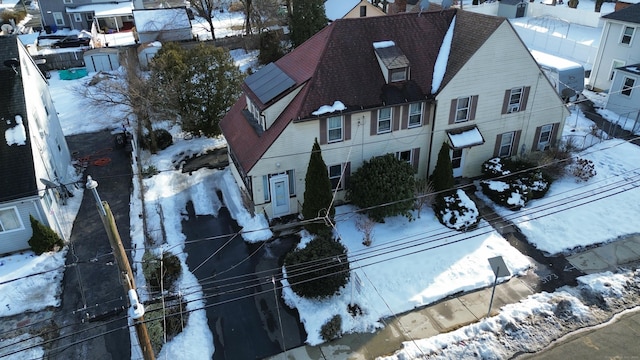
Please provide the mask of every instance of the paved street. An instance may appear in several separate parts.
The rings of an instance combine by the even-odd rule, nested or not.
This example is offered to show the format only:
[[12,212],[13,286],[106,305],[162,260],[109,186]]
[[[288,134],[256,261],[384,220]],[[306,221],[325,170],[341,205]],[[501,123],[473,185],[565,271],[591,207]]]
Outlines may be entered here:
[[640,359],[640,319],[640,307],[635,310],[624,314],[604,326],[600,326],[594,329],[580,331],[561,339],[545,350],[532,355],[528,354],[517,358],[520,359],[538,359],[555,360],[578,359],[604,360],[609,359]]

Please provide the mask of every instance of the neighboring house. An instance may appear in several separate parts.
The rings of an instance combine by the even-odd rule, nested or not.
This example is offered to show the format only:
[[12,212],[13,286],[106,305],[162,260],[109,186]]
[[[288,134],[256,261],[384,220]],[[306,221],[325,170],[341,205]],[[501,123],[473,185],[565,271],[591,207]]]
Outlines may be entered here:
[[640,63],[634,64],[616,68],[606,105],[606,109],[610,110],[634,123],[634,130],[640,130]]
[[0,82],[3,87],[3,94],[0,98],[0,162],[0,254],[29,248],[28,241],[32,234],[29,215],[58,232],[63,237],[58,220],[59,208],[67,197],[66,188],[58,185],[69,183],[68,174],[71,163],[70,154],[54,107],[47,86],[47,81],[17,37],[0,37]]
[[88,72],[112,71],[118,69],[120,65],[119,49],[115,48],[108,48],[98,48],[87,51],[83,53],[83,58]]
[[498,7],[498,11],[497,16],[505,17],[510,19],[524,17],[527,13],[527,4],[530,2],[527,0],[501,0]]
[[149,65],[153,57],[158,53],[162,46],[161,42],[155,40],[154,42],[142,44],[138,47],[137,51],[139,63],[142,70],[149,70]]
[[133,22],[132,11],[134,7],[133,1],[78,0],[48,0],[39,2],[42,23],[45,28],[55,29],[60,28],[67,28],[81,30],[90,30],[94,19],[101,30],[107,29],[115,31],[133,28]]
[[568,110],[510,24],[506,19],[453,9],[438,11],[336,20],[290,53],[246,78],[242,96],[219,124],[228,143],[232,173],[257,212],[264,213],[271,218],[300,212],[304,196],[306,171],[314,138],[318,139],[338,201],[344,200],[350,174],[374,156],[391,153],[411,164],[420,179],[432,174],[442,143],[448,143],[455,177],[474,177],[481,174],[481,163],[495,156],[508,157],[548,148],[559,139]]
[[368,17],[387,15],[378,7],[365,0],[327,0],[325,3],[325,14],[330,21],[335,21],[336,19],[347,18]]
[[158,41],[165,42],[174,41],[191,40],[193,37],[191,29],[191,24],[186,7],[175,7],[177,8],[134,10],[133,15],[136,26],[135,30],[136,41],[143,43]]
[[602,16],[604,23],[600,43],[589,79],[588,83],[588,87],[597,91],[606,90],[610,88],[614,73],[614,69],[628,65],[640,62],[640,3],[638,3],[606,15]]

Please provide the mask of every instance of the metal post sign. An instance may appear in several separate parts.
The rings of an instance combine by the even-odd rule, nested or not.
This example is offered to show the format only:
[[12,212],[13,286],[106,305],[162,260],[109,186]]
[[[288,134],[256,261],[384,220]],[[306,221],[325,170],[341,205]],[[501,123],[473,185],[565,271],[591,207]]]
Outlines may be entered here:
[[500,256],[495,256],[497,257],[489,258],[488,260],[493,271],[496,277],[501,277],[510,276],[511,274],[504,261],[502,257]]
[[491,312],[492,304],[493,300],[498,279],[500,277],[510,276],[511,274],[506,265],[502,257],[500,256],[496,256],[488,259],[490,265],[495,276],[489,307],[488,314],[487,312],[487,317],[489,317]]

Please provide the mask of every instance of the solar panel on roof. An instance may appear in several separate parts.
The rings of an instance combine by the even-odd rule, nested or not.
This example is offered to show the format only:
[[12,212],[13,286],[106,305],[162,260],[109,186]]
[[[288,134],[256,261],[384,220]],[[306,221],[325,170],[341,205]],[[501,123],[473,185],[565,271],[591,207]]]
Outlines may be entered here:
[[291,78],[278,67],[274,63],[270,63],[262,69],[246,78],[245,82],[263,104],[265,104],[276,97],[295,84],[295,81]]

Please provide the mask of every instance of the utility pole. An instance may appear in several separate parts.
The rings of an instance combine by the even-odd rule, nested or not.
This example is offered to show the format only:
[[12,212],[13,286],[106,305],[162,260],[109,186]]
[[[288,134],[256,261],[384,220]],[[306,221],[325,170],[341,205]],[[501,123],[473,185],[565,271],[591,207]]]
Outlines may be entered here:
[[106,231],[118,266],[122,277],[124,290],[129,300],[129,307],[128,314],[133,320],[137,336],[142,353],[145,360],[156,360],[143,316],[145,311],[143,305],[139,303],[132,271],[119,234],[113,215],[107,202],[101,200],[96,189],[99,184],[89,176],[87,177],[86,188],[91,189],[96,201],[99,214]]

